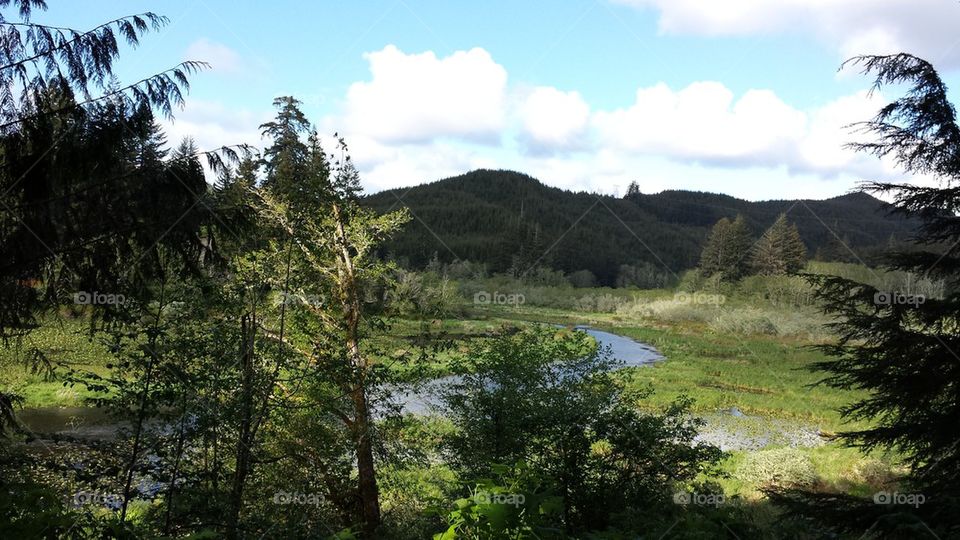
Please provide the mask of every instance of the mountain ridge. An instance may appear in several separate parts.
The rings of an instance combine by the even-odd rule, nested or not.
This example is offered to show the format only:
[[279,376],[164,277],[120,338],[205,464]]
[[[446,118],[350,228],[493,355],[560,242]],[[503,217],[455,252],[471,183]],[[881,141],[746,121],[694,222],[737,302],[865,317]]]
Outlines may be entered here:
[[669,190],[648,194],[641,193],[618,197],[552,187],[527,174],[508,170],[477,169],[463,174],[407,188],[396,188],[365,196],[362,203],[380,212],[406,205],[410,210],[414,221],[388,245],[388,252],[413,267],[421,267],[434,257],[447,262],[457,259],[486,263],[491,271],[500,272],[541,265],[568,272],[590,270],[602,284],[614,284],[621,265],[647,265],[675,275],[696,265],[703,241],[714,223],[721,218],[743,214],[754,235],[758,236],[783,212],[796,224],[811,256],[828,248],[841,258],[848,247],[855,251],[847,257],[864,257],[888,243],[905,241],[916,227],[916,222],[889,214],[890,205],[866,193],[852,192],[825,199],[748,201],[728,195],[701,191]]

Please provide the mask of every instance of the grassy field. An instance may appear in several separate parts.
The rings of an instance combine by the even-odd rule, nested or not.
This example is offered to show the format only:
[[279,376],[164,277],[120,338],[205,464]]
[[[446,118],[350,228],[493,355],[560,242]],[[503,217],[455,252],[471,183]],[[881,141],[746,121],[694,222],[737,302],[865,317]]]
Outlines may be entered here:
[[[49,319],[39,328],[23,339],[0,344],[0,388],[24,396],[24,407],[81,406],[85,397],[92,395],[83,388],[78,386],[65,386],[61,377],[62,373],[68,369],[89,370],[102,375],[107,373],[105,366],[109,358],[108,350],[89,334],[87,323],[81,319]],[[37,357],[37,351],[45,357],[49,364]],[[48,365],[55,368],[54,373],[47,370]]]
[[[401,319],[392,321],[385,332],[370,339],[367,345],[400,373],[410,377],[442,375],[453,358],[466,356],[476,341],[506,328],[531,323],[585,324],[654,345],[667,359],[650,367],[632,368],[625,372],[632,384],[650,386],[655,392],[640,405],[656,411],[682,394],[694,398],[694,412],[707,416],[735,408],[750,417],[785,419],[827,434],[864,425],[843,423],[837,410],[860,395],[814,384],[823,376],[808,369],[825,356],[814,346],[830,338],[819,329],[823,321],[805,306],[767,302],[759,304],[754,298],[734,297],[720,305],[690,306],[688,301],[678,302],[674,291],[635,291],[620,296],[615,308],[603,312],[539,306],[459,305],[456,317],[423,320]],[[62,365],[104,373],[109,356],[104,348],[89,336],[82,320],[66,320],[46,325],[22,343],[0,347],[3,389],[24,395],[26,407],[80,406],[87,395],[81,387],[68,387],[32,363],[27,352],[34,347]],[[788,458],[810,469],[817,486],[825,490],[870,494],[885,486],[896,474],[895,458],[881,455],[864,456],[855,450],[824,439],[822,446],[790,448]],[[762,482],[742,470],[757,466],[756,459],[765,458],[764,451],[733,451],[723,465],[727,476],[719,480],[728,495],[757,499]],[[587,289],[564,292],[573,295],[608,294]],[[718,325],[717,320],[751,321],[745,324]],[[786,457],[772,454],[768,457],[776,465]],[[769,325],[754,322],[761,316]],[[587,307],[597,302],[582,300]]]

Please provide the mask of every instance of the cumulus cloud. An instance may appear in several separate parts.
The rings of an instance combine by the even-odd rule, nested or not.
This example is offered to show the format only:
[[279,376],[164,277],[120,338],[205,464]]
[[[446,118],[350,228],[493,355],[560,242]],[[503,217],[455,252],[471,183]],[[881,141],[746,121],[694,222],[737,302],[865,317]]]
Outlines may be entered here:
[[456,52],[440,59],[431,51],[408,55],[391,44],[382,50],[365,54],[364,58],[369,62],[372,80],[353,83],[347,91],[343,121],[345,131],[364,135],[383,142],[400,143],[424,143],[440,137],[492,142],[498,140],[505,121],[505,93],[508,73],[482,48]]
[[627,108],[596,112],[593,122],[603,146],[700,161],[761,164],[777,164],[783,161],[793,143],[803,136],[806,126],[806,115],[783,102],[770,90],[750,90],[738,99],[722,83],[708,81],[694,83],[679,91],[674,91],[662,83],[638,90],[634,104]]
[[[440,58],[432,52],[408,53],[391,46],[365,55],[373,78],[350,85],[340,114],[327,117],[321,124],[323,133],[337,131],[346,136],[356,163],[375,189],[416,183],[474,168],[482,161],[494,167],[516,167],[526,171],[546,173],[555,185],[593,189],[599,185],[619,185],[623,179],[640,174],[626,166],[636,154],[680,162],[735,169],[766,168],[830,178],[848,174],[882,179],[894,174],[894,169],[843,147],[856,138],[845,126],[872,117],[882,104],[882,98],[862,92],[804,111],[787,104],[770,89],[751,89],[737,96],[720,81],[698,81],[676,91],[663,83],[637,89],[632,105],[620,108],[594,111],[578,91],[545,86],[513,89],[510,107],[507,103],[507,72],[485,51],[477,48]],[[510,136],[519,144],[511,149]],[[484,146],[494,140],[504,144]]]
[[552,87],[536,87],[524,97],[519,107],[518,115],[522,125],[521,136],[529,149],[536,153],[545,153],[575,149],[585,146],[584,138],[590,115],[590,108],[577,91],[564,92]]
[[954,68],[960,67],[960,48],[956,42],[955,22],[960,14],[960,4],[938,0],[729,0],[721,2],[710,0],[617,0],[619,3],[658,10],[659,14],[659,28],[662,33],[715,36],[736,36],[793,32],[807,33],[836,48],[843,58],[856,55],[907,52],[923,57],[940,66]]
[[808,110],[800,110],[784,102],[771,90],[749,90],[738,98],[724,85],[718,82],[695,82],[676,92],[663,83],[637,90],[635,104],[627,108],[595,112],[591,123],[602,148],[661,157],[675,161],[736,168],[764,167],[769,169],[781,167],[792,174],[814,174],[828,179],[848,174],[874,179],[889,179],[903,176],[891,160],[880,160],[845,147],[850,142],[867,142],[869,134],[857,131],[852,125],[872,118],[887,101],[881,94],[862,91],[838,98]]
[[849,167],[858,160],[861,164],[860,170],[869,165],[879,166],[879,162],[845,148],[847,143],[864,141],[868,135],[859,131],[852,125],[872,118],[885,103],[884,99],[879,95],[862,91],[855,94],[838,98],[813,111],[810,115],[809,128],[804,138],[797,143],[797,151],[802,162],[807,164],[809,170],[839,170]]

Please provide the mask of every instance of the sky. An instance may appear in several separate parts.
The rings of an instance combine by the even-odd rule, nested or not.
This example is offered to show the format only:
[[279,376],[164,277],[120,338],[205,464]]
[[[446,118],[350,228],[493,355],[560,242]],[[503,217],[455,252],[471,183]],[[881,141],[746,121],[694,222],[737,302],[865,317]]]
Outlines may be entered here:
[[870,93],[871,79],[852,68],[838,69],[853,55],[909,52],[933,62],[951,88],[960,79],[960,3],[950,0],[606,0],[455,1],[371,0],[363,2],[214,0],[83,0],[52,0],[48,12],[35,14],[33,21],[87,29],[122,15],[151,11],[169,17],[169,24],[120,56],[117,73],[121,81],[135,81],[188,59],[208,61],[212,68],[194,76],[184,108],[165,126],[171,143],[190,135],[203,150],[242,142],[262,147],[258,126],[273,117],[273,98],[293,94],[326,141],[335,133],[345,137],[367,192],[421,184],[485,167],[518,170],[558,188],[618,195],[634,180],[646,194],[675,188],[719,192],[750,200],[836,197],[864,180],[933,181],[904,176],[893,163],[850,151],[843,144],[866,139],[848,125],[869,119],[903,88]]

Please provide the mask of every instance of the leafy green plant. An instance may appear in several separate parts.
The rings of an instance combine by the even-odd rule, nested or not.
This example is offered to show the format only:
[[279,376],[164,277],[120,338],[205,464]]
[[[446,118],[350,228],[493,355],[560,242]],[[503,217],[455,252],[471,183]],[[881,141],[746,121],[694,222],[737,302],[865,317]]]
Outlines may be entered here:
[[[558,520],[563,511],[563,499],[551,492],[538,474],[522,461],[513,466],[494,465],[490,468],[494,477],[478,480],[471,488],[467,496],[455,500],[452,504],[453,509],[442,515],[446,529],[434,535],[434,540],[474,539],[478,540],[506,538],[529,539],[561,538],[561,531],[551,525]],[[435,512],[442,513],[438,508]]]

